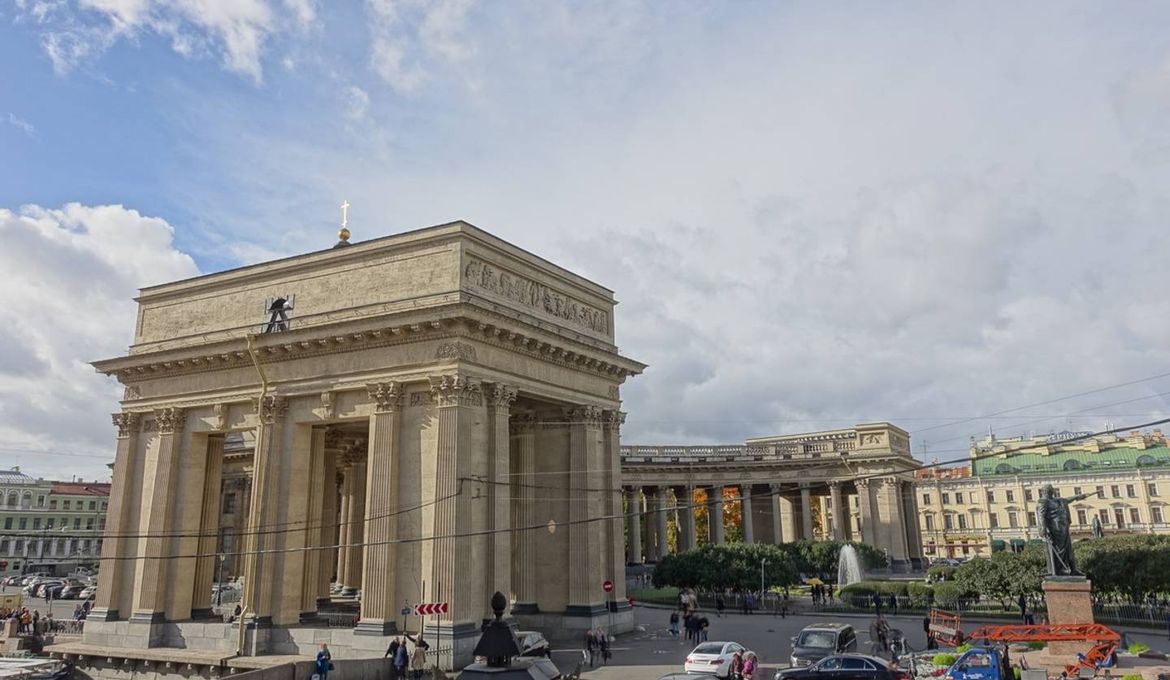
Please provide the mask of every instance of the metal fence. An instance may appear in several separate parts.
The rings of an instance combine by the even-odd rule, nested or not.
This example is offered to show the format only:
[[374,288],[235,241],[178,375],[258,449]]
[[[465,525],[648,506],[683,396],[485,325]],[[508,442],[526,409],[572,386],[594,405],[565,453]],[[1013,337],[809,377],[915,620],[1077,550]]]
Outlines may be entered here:
[[359,618],[359,614],[355,612],[345,611],[326,611],[317,613],[318,620],[324,623],[327,627],[334,628],[352,628],[356,626]]

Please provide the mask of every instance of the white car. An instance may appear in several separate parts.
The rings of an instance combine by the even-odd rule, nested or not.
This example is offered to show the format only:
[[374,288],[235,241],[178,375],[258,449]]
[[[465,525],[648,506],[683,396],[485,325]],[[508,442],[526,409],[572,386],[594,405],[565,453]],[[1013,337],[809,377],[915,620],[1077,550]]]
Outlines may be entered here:
[[729,676],[731,660],[737,651],[746,656],[748,650],[740,644],[733,642],[712,641],[701,643],[687,655],[684,665],[684,672],[712,674],[720,678],[725,678]]

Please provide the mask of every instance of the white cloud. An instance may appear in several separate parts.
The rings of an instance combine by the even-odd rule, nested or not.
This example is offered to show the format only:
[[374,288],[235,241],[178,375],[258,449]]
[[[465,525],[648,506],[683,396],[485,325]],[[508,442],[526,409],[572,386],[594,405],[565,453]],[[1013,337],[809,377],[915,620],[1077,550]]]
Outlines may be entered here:
[[279,9],[274,9],[271,0],[78,0],[76,12],[60,3],[47,8],[41,3],[17,7],[23,14],[43,26],[42,45],[58,73],[65,74],[102,54],[120,40],[134,38],[143,34],[154,34],[168,39],[174,51],[184,56],[218,55],[228,71],[248,76],[258,83],[262,80],[265,43],[274,35],[287,30],[305,31],[317,21],[316,3],[311,0],[283,0]]
[[369,109],[370,99],[368,93],[360,87],[350,85],[345,88],[347,103],[346,116],[353,120],[360,120],[366,117]]
[[34,138],[37,134],[37,130],[31,123],[11,112],[8,112],[3,120],[8,124],[18,129],[28,136]]
[[[0,456],[35,475],[60,476],[62,467],[94,479],[108,473],[100,456],[112,456],[113,437],[109,416],[121,394],[116,383],[95,373],[88,362],[125,353],[134,324],[136,306],[132,299],[139,287],[198,274],[194,261],[172,245],[173,228],[166,222],[117,205],[89,206],[71,203],[54,210],[29,204],[15,211],[0,208],[0,271],[6,272],[0,296],[0,398]],[[38,450],[78,454],[77,459],[23,452]]]
[[456,62],[464,61],[475,53],[475,46],[466,35],[466,25],[469,12],[475,4],[473,0],[366,0],[371,22],[370,62],[374,71],[388,84],[397,91],[404,94],[414,93],[425,82],[430,72]]

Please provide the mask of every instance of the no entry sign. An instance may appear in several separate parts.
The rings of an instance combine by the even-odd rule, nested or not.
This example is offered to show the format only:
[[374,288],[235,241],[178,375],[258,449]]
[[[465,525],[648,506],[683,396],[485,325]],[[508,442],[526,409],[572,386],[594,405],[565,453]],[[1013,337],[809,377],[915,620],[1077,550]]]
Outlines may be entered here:
[[448,603],[444,602],[442,603],[422,603],[414,606],[414,614],[417,616],[424,616],[442,614],[448,613]]
[[605,580],[602,585],[604,592],[609,593],[614,590],[614,585],[611,580]]

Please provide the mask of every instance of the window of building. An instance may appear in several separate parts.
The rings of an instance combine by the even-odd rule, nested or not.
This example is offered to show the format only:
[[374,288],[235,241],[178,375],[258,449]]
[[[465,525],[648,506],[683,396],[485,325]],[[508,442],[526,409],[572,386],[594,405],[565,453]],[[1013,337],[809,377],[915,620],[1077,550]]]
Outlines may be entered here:
[[33,521],[33,529],[35,530],[40,529],[41,523],[41,519],[40,517],[36,517]]
[[16,539],[15,544],[14,552],[17,554],[22,554],[24,550],[25,544],[24,539]]
[[1151,519],[1154,524],[1163,524],[1162,508],[1159,506],[1151,506]]
[[1126,525],[1124,511],[1119,508],[1114,510],[1114,512],[1116,523],[1116,527],[1120,529],[1125,528]]
[[57,509],[58,505],[58,501],[54,499],[49,501],[49,509],[53,510]]
[[93,530],[94,528],[94,522],[95,522],[94,518],[87,518],[86,523],[86,529],[89,530]]
[[961,514],[957,516],[959,529],[967,529],[967,517]]
[[106,525],[105,519],[104,518],[99,520],[99,530],[104,530]]
[[1009,527],[1014,528],[1018,528],[1018,513],[1015,511],[1009,511],[1008,513]]
[[67,499],[62,501],[62,508],[68,511],[71,507],[71,501]]
[[1136,488],[1134,484],[1126,484],[1126,493],[1127,497],[1132,498],[1137,498]]
[[32,505],[32,497],[31,493],[25,493],[21,499],[21,505],[22,509],[30,509]]
[[1141,522],[1139,510],[1136,508],[1130,508],[1130,519],[1131,523],[1136,524],[1140,524]]
[[92,511],[96,509],[97,505],[97,501],[91,500],[88,504],[88,509]]
[[13,508],[18,507],[18,498],[15,492],[8,494],[7,501],[7,506]]
[[989,527],[993,529],[999,526],[997,513],[991,511],[988,515],[989,523]]
[[10,543],[8,539],[0,539],[0,555],[7,555],[8,553]]
[[1073,489],[1073,494],[1076,495],[1080,495],[1082,492],[1082,487],[1076,486]]
[[1077,523],[1080,525],[1084,525],[1088,524],[1087,511],[1084,509],[1079,509],[1076,511],[1077,515]]
[[19,519],[19,523],[18,527],[21,531],[27,529],[27,518],[23,517]]
[[1027,521],[1027,526],[1032,527],[1036,526],[1036,515],[1030,512],[1026,513]]
[[46,528],[51,530],[54,526],[55,520],[55,518],[49,517],[46,521]]
[[1061,489],[1058,487],[1054,487],[1053,490],[1053,495],[1058,498],[1061,497]]
[[1005,491],[1006,502],[1010,503],[1014,502],[1014,491],[1010,490]]
[[6,517],[4,520],[4,529],[9,530],[13,528],[13,517]]
[[1113,498],[1121,498],[1120,485],[1112,485],[1110,491],[1111,489],[1111,494]]
[[964,494],[961,492],[956,492],[955,496],[955,500],[956,504],[964,504]]
[[108,504],[108,502],[104,501],[102,502],[101,503],[101,510],[103,511],[107,510]]
[[1096,486],[1096,492],[1098,496],[1104,498],[1105,494],[1104,486],[1100,485]]
[[952,515],[948,514],[944,514],[943,518],[944,518],[944,530],[950,530],[953,528],[953,524]]
[[[236,493],[229,493],[224,495],[223,512],[225,514],[232,514],[236,512]],[[930,505],[930,494],[923,494],[924,505]]]
[[993,490],[986,490],[986,499],[988,503],[995,503],[995,495]]
[[934,521],[934,516],[930,514],[925,515],[925,526],[926,530],[931,531],[935,530]]
[[80,530],[81,526],[81,518],[74,518],[73,523],[73,529],[76,530]]
[[1158,496],[1158,488],[1156,483],[1147,483],[1147,491],[1148,495],[1154,497]]
[[941,493],[941,501],[944,506],[950,504],[950,497],[949,493]]
[[1029,502],[1033,501],[1033,491],[1029,488],[1024,490],[1024,496],[1025,502]]
[[1106,509],[1099,509],[1098,516],[1102,525],[1104,526],[1108,526],[1111,524],[1109,511]]
[[79,543],[78,539],[71,539],[70,544],[70,549],[72,553],[76,553],[78,551],[78,547]]
[[38,508],[43,508],[45,503],[45,496],[41,495],[40,494],[37,498],[37,504],[36,504]]

